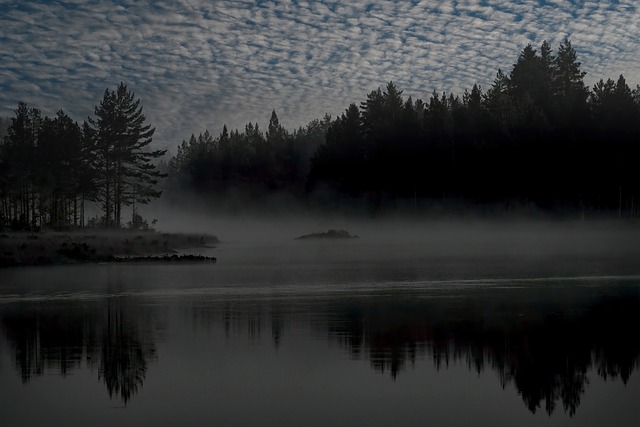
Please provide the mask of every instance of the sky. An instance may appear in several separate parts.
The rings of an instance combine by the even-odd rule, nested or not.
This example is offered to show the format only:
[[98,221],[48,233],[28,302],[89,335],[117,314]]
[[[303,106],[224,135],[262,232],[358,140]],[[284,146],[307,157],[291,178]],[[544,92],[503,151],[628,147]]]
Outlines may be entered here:
[[601,78],[614,78],[623,73],[632,88],[640,82],[640,3],[636,0],[521,0],[352,0],[348,1],[246,0],[90,0],[24,1],[0,0],[0,116],[11,116],[20,100],[50,116],[61,108],[79,122],[92,115],[106,88],[114,89],[122,81],[139,97],[149,123],[157,128],[153,145],[173,151],[182,140],[208,129],[216,136],[224,125],[242,130],[247,122],[258,122],[265,131],[272,109],[276,110],[283,125],[291,130],[327,113],[335,117],[353,102],[360,103],[369,92],[392,80],[407,95],[426,100],[434,90],[460,94],[476,82],[488,89],[499,67],[508,72],[527,43],[539,47],[546,38],[555,50],[564,37],[569,37],[587,74],[585,82],[591,86]]

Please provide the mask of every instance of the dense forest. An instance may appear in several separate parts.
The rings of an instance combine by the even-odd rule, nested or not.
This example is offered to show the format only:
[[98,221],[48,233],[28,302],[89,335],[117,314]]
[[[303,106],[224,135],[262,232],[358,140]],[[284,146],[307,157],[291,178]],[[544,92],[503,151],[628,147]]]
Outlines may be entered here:
[[393,82],[370,92],[360,104],[350,104],[338,118],[323,117],[291,132],[284,128],[274,110],[265,133],[258,124],[248,123],[242,131],[224,128],[217,137],[207,131],[182,142],[169,162],[156,163],[165,151],[148,149],[155,129],[147,124],[139,101],[122,83],[115,91],[106,90],[93,115],[80,126],[61,110],[53,118],[43,117],[39,110],[20,103],[13,118],[0,122],[0,226],[18,228],[85,226],[85,203],[90,202],[102,211],[90,224],[111,227],[123,227],[123,208],[131,206],[130,228],[146,226],[136,207],[160,196],[159,178],[170,175],[163,187],[173,200],[194,192],[218,206],[242,194],[240,209],[271,194],[287,194],[309,206],[336,209],[348,204],[376,212],[393,206],[420,212],[430,206],[530,210],[576,213],[585,216],[613,215],[632,218],[639,214],[640,184],[635,168],[640,154],[640,85],[632,90],[621,74],[616,80],[602,78],[590,89],[584,83],[585,74],[570,41],[565,39],[554,52],[546,41],[537,49],[529,44],[521,51],[509,73],[498,70],[493,84],[485,90],[476,84],[460,96],[434,91],[427,100],[406,98]]
[[19,104],[14,116],[3,130],[4,135],[0,147],[0,226],[15,229],[36,229],[45,225],[56,228],[85,225],[85,203],[90,202],[101,210],[102,214],[90,220],[92,225],[110,227],[122,227],[123,206],[132,206],[132,215],[129,227],[142,227],[146,223],[136,211],[136,203],[146,203],[162,194],[155,187],[161,175],[153,160],[165,154],[165,151],[147,149],[155,129],[148,125],[139,102],[123,83],[114,91],[107,89],[99,105],[95,107],[95,117],[90,117],[81,126],[61,110],[53,117],[43,117],[38,108],[30,108],[24,103]]
[[434,91],[427,101],[403,97],[402,92],[393,82],[369,93],[360,105],[352,104],[336,119],[326,116],[292,132],[283,128],[275,111],[264,134],[256,124],[248,123],[243,131],[224,129],[216,138],[207,131],[182,142],[176,155],[169,161],[170,189],[195,190],[223,203],[225,195],[247,192],[255,196],[286,190],[311,203],[319,201],[337,208],[343,202],[361,204],[376,211],[387,206],[404,206],[412,210],[436,203],[442,206],[491,206],[503,209],[539,209],[550,212],[570,212],[587,215],[637,216],[640,182],[635,171],[640,152],[640,88],[631,89],[623,78],[600,80],[590,90],[584,83],[585,74],[570,41],[565,39],[554,52],[546,41],[537,49],[528,44],[520,53],[510,72],[498,70],[493,84],[486,91],[477,84],[459,96]]

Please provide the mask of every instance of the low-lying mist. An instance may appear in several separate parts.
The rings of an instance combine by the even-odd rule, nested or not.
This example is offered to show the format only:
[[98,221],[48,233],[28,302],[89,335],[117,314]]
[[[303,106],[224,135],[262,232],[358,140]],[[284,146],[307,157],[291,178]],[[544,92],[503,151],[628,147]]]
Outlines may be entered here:
[[[606,220],[580,220],[508,217],[492,218],[466,218],[420,217],[408,215],[390,215],[374,218],[325,213],[321,214],[300,210],[257,213],[212,213],[205,206],[170,206],[165,204],[152,206],[149,215],[158,219],[158,230],[169,232],[188,232],[207,233],[217,236],[222,243],[247,246],[275,246],[300,248],[306,245],[319,245],[350,248],[353,252],[376,254],[383,253],[386,257],[395,258],[418,256],[469,256],[474,257],[497,256],[515,257],[566,256],[598,256],[603,257],[640,255],[640,223],[632,221]],[[359,239],[320,239],[316,241],[299,241],[294,238],[307,234],[325,232],[329,230],[345,230]]]

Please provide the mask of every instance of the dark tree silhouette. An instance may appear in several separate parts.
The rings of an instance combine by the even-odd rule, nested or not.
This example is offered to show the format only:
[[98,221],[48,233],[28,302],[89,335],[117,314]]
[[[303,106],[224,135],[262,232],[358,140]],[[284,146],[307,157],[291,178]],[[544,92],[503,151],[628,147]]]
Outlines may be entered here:
[[121,226],[122,206],[133,205],[133,217],[136,217],[135,203],[147,203],[162,194],[154,187],[163,175],[152,162],[166,152],[162,150],[148,151],[154,129],[147,125],[138,100],[122,83],[115,92],[106,90],[100,106],[96,108],[96,120],[90,119],[81,127],[60,109],[54,118],[42,117],[39,110],[20,102],[0,144],[0,227],[9,226],[15,229],[34,229],[44,225],[60,228],[84,225],[86,201],[99,201],[104,211],[104,226]]
[[[426,101],[403,97],[403,92],[392,82],[369,93],[361,104],[354,104],[333,120],[328,115],[290,133],[283,127],[276,112],[272,110],[265,134],[257,124],[248,123],[242,132],[224,127],[216,138],[207,131],[182,142],[167,168],[171,176],[167,186],[173,196],[179,197],[186,190],[194,190],[220,202],[246,193],[245,200],[232,205],[239,209],[271,192],[289,193],[306,202],[340,207],[342,200],[376,210],[402,206],[417,211],[436,202],[445,208],[463,202],[483,209],[537,209],[569,215],[635,217],[639,212],[640,183],[634,175],[635,161],[640,154],[640,86],[632,91],[623,76],[600,81],[590,90],[584,85],[585,74],[572,43],[566,38],[554,52],[546,41],[537,49],[527,44],[507,73],[499,69],[492,85],[484,91],[477,83],[460,96],[434,91]],[[58,226],[82,224],[84,200],[97,201],[104,211],[103,225],[120,226],[123,206],[132,205],[135,219],[135,203],[146,203],[162,194],[155,186],[162,175],[152,162],[165,152],[148,150],[154,130],[147,124],[139,102],[123,83],[114,91],[106,90],[94,117],[80,129],[63,113],[52,119],[42,118],[39,111],[20,103],[0,147],[0,221],[4,227],[29,228],[48,223]]]
[[89,117],[89,122],[94,132],[97,163],[100,172],[99,187],[99,197],[104,213],[104,225],[120,227],[122,220],[122,206],[134,205],[133,216],[135,216],[135,203],[148,203],[151,199],[160,197],[161,191],[155,190],[155,185],[163,175],[151,161],[165,154],[166,150],[147,150],[156,129],[145,123],[146,119],[139,101],[122,82],[115,91],[106,90],[100,103],[95,109],[95,119]]
[[1,159],[3,180],[3,216],[6,222],[15,228],[24,228],[35,227],[38,221],[37,212],[37,198],[36,177],[38,166],[34,159],[38,143],[38,135],[42,121],[40,110],[27,107],[26,103],[19,103],[6,134],[1,149]]
[[41,222],[55,227],[63,227],[69,225],[80,226],[83,213],[84,200],[92,200],[95,193],[94,172],[91,159],[92,147],[87,141],[79,125],[61,110],[53,120],[45,116],[40,130],[36,161],[39,166],[37,185],[40,191],[40,216]]

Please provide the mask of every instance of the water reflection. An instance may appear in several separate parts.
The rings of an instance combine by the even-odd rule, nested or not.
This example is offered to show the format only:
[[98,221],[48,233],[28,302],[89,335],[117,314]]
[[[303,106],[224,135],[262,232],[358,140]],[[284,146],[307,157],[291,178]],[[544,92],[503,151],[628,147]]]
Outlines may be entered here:
[[[160,338],[169,349],[180,347],[181,364],[186,366],[200,349],[196,341],[221,336],[228,344],[243,341],[278,351],[285,346],[295,347],[305,340],[336,342],[347,357],[368,363],[374,371],[387,375],[393,382],[401,375],[413,375],[412,367],[424,359],[438,371],[464,363],[473,374],[494,372],[503,387],[513,386],[531,413],[544,409],[550,415],[560,407],[570,415],[575,414],[584,395],[588,391],[590,374],[626,383],[640,364],[640,338],[636,329],[640,321],[640,295],[638,286],[605,286],[597,288],[572,284],[565,287],[484,288],[452,291],[397,291],[304,295],[271,295],[267,297],[215,295],[179,297],[168,299],[113,297],[88,302],[72,301],[25,303],[3,307],[1,324],[11,349],[17,371],[24,382],[48,372],[56,372],[64,376],[76,369],[89,368],[105,386],[110,396],[127,403],[141,390],[152,362],[157,361],[157,343]],[[168,378],[173,373],[159,366],[152,374]],[[173,307],[178,308],[173,317],[167,314]],[[171,319],[172,335],[166,333]]]
[[640,300],[636,295],[605,297],[591,304],[568,309],[559,307],[496,306],[481,310],[482,298],[471,305],[469,301],[438,301],[398,302],[396,308],[379,306],[375,304],[353,305],[345,309],[343,318],[329,323],[329,329],[352,355],[358,359],[364,353],[374,369],[381,372],[388,372],[394,380],[408,363],[414,365],[417,355],[425,355],[431,359],[436,369],[446,368],[451,363],[465,363],[471,371],[481,373],[489,367],[499,375],[503,388],[512,382],[530,411],[535,413],[542,405],[550,416],[560,402],[567,413],[574,414],[589,383],[587,372],[593,368],[602,378],[619,379],[626,385],[632,372],[639,366],[640,340],[634,325],[640,324]]
[[312,329],[317,339],[328,334],[330,340],[337,341],[352,359],[368,361],[374,370],[395,379],[420,359],[429,359],[437,370],[446,369],[452,364],[464,363],[472,373],[481,374],[489,369],[498,375],[503,388],[513,385],[529,410],[534,413],[543,408],[550,416],[560,404],[566,413],[574,415],[589,384],[589,373],[594,372],[604,379],[620,380],[626,385],[632,373],[640,365],[640,337],[635,329],[640,322],[640,295],[636,287],[592,290],[578,287],[573,289],[556,290],[526,289],[475,291],[465,295],[414,295],[390,294],[375,296],[325,298],[284,301],[242,301],[226,302],[221,309],[213,302],[188,308],[200,324],[212,325],[219,321],[224,323],[227,338],[258,340],[263,331],[270,329],[273,346],[277,349],[287,337],[286,330],[294,327]]
[[119,398],[126,404],[141,387],[145,379],[149,362],[155,360],[156,351],[155,338],[162,324],[153,310],[142,310],[138,304],[125,303],[124,298],[110,298],[104,303],[56,303],[46,302],[19,306],[2,316],[2,325],[7,339],[14,351],[15,366],[23,382],[27,383],[35,377],[54,372],[64,376],[85,366],[98,373],[98,378],[106,387],[110,396]]
[[34,376],[43,375],[46,370],[58,370],[61,375],[65,375],[71,370],[80,366],[85,356],[90,360],[94,347],[95,335],[85,327],[86,320],[85,313],[66,313],[52,312],[43,307],[35,310],[20,311],[16,314],[10,314],[3,317],[2,322],[5,333],[15,352],[15,365],[23,382],[27,382]]
[[126,405],[132,395],[138,392],[145,379],[149,360],[154,360],[156,352],[155,343],[151,340],[153,331],[145,330],[123,306],[118,299],[109,299],[107,303],[107,313],[101,336],[101,355],[99,367],[99,376],[103,381],[111,397],[115,395],[120,397]]

